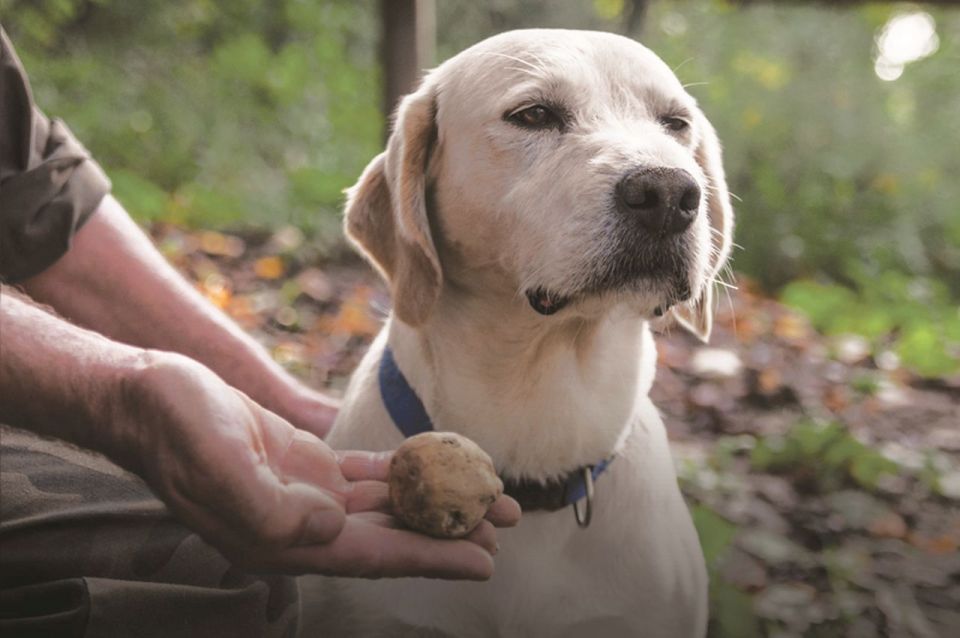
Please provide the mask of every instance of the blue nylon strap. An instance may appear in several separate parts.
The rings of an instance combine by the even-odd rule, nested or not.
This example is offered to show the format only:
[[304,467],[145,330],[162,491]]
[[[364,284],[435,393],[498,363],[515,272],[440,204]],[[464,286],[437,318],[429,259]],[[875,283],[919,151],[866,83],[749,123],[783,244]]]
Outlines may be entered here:
[[391,348],[385,347],[382,356],[379,369],[379,384],[382,398],[387,410],[398,429],[408,438],[421,433],[434,430],[433,424],[423,404],[397,365]]
[[[397,365],[391,348],[385,347],[381,358],[378,377],[381,396],[388,413],[397,427],[406,438],[434,429],[432,422],[422,402]],[[564,488],[564,505],[571,505],[586,496],[586,485],[581,471],[576,471],[568,475]],[[611,456],[591,467],[591,474],[594,480],[605,471],[615,457]]]

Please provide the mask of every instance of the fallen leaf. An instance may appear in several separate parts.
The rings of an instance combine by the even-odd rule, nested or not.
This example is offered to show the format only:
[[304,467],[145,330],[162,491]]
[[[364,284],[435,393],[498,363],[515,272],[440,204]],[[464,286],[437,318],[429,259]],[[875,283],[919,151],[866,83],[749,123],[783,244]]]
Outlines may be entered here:
[[231,299],[231,292],[226,278],[218,273],[212,273],[204,277],[198,288],[206,298],[220,309],[226,308]]
[[279,324],[287,328],[293,327],[297,324],[299,316],[297,310],[291,306],[283,306],[274,314],[274,320]]
[[335,292],[334,288],[326,274],[317,268],[307,268],[301,272],[296,276],[296,280],[299,285],[301,292],[318,302],[329,302],[334,296]]
[[317,328],[329,334],[344,334],[352,336],[373,336],[380,330],[380,323],[374,319],[370,312],[369,300],[371,291],[365,286],[358,286],[341,304],[336,316],[322,318]]
[[250,297],[246,295],[237,295],[230,300],[225,309],[230,316],[242,326],[248,329],[256,327],[262,324],[262,320],[261,316],[255,309]]
[[827,494],[825,498],[825,502],[833,513],[832,520],[837,524],[833,527],[839,531],[848,530],[866,530],[875,521],[892,514],[891,510],[879,499],[861,490],[847,489]]
[[213,231],[203,231],[199,237],[199,244],[202,251],[208,254],[216,256],[224,256],[236,258],[242,256],[245,250],[245,244],[242,239],[232,236]]
[[778,337],[787,341],[796,342],[806,341],[811,336],[811,330],[809,325],[803,317],[793,313],[786,313],[781,315],[775,320],[773,328],[773,334]]
[[757,387],[761,394],[768,395],[775,394],[782,386],[782,374],[775,368],[767,368],[760,371],[757,377]]
[[877,592],[876,600],[877,605],[886,617],[888,630],[885,635],[898,636],[909,636],[919,638],[937,638],[937,633],[931,626],[917,602],[910,588],[900,583],[894,588],[884,588]]
[[274,347],[272,353],[274,360],[286,367],[306,366],[306,361],[303,345],[290,341],[284,341]]
[[860,335],[844,334],[836,337],[833,342],[834,354],[839,361],[847,365],[853,365],[866,359],[870,352],[870,342]]
[[843,411],[850,404],[850,393],[846,385],[830,384],[824,390],[822,398],[822,404],[834,413]]
[[767,583],[767,573],[763,564],[738,548],[734,547],[721,558],[719,572],[723,580],[743,591],[753,592],[763,589]]
[[889,511],[871,521],[868,525],[867,530],[870,534],[876,537],[889,538],[902,538],[907,534],[908,528],[906,523],[902,516],[893,511]]
[[271,280],[277,279],[283,276],[285,272],[285,268],[282,258],[275,256],[270,256],[257,259],[254,263],[254,271],[257,276],[262,279]]
[[960,471],[951,471],[940,476],[937,482],[937,491],[944,497],[955,500],[960,500]]
[[949,534],[944,534],[931,537],[915,533],[907,535],[907,541],[912,545],[928,553],[941,555],[952,554],[956,552],[960,549],[960,540]]
[[786,537],[771,531],[760,529],[748,529],[741,532],[737,539],[737,546],[769,565],[776,566],[793,563],[801,565],[810,565],[813,559],[809,551]]
[[794,625],[799,624],[803,629],[811,622],[818,620],[821,613],[820,607],[814,604],[817,598],[817,590],[808,584],[797,582],[779,583],[771,585],[756,595],[754,602],[754,610],[760,617],[779,620]]
[[305,238],[303,232],[295,226],[288,225],[281,228],[275,232],[270,241],[270,246],[281,252],[292,252],[301,246]]
[[739,373],[743,366],[740,357],[731,350],[716,348],[705,348],[698,348],[692,357],[689,364],[690,370],[695,376],[708,379],[722,379],[734,377]]

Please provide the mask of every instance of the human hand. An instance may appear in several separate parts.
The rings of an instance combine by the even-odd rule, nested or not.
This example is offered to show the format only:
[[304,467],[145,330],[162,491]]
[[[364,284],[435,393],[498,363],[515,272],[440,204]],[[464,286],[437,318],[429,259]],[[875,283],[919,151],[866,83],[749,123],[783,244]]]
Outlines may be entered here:
[[391,453],[336,452],[311,433],[299,429],[253,402],[200,364],[178,355],[160,353],[126,385],[123,399],[129,453],[117,451],[129,467],[143,476],[179,519],[224,553],[231,561],[248,570],[372,577],[389,576],[425,576],[482,580],[491,576],[496,545],[495,525],[514,525],[520,517],[519,507],[513,500],[503,496],[491,509],[487,519],[465,540],[437,540],[402,528],[390,514],[386,479]]
[[277,393],[277,397],[269,408],[276,414],[282,417],[296,427],[308,431],[322,439],[328,434],[339,411],[339,401],[304,385],[299,381],[291,379],[283,391]]

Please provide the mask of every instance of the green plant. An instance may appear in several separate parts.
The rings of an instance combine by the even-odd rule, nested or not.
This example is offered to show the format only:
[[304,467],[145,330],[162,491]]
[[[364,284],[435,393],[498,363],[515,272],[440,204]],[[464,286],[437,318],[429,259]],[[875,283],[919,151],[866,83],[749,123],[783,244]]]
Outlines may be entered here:
[[117,0],[0,0],[4,22],[30,75],[37,102],[48,115],[63,118],[113,178],[115,193],[138,219],[172,221],[203,227],[297,225],[308,230],[337,227],[324,221],[338,217],[344,190],[380,148],[383,122],[376,56],[376,5],[362,3],[239,0],[223,4],[200,0],[144,0],[134,3]]
[[835,491],[849,482],[869,490],[877,490],[885,475],[895,475],[900,469],[898,465],[875,450],[857,440],[839,423],[819,423],[811,421],[801,421],[793,426],[784,436],[770,435],[759,439],[750,456],[752,467],[758,471],[789,474],[793,475],[802,485],[820,492]]
[[825,284],[809,280],[801,280],[790,283],[782,291],[781,298],[785,303],[805,313],[816,328],[829,335],[849,333],[858,334],[870,339],[876,351],[890,347],[898,354],[904,365],[922,376],[935,377],[960,373],[960,313],[945,284],[929,278],[913,277],[897,272],[886,272],[876,277],[858,276],[858,291],[835,284]]

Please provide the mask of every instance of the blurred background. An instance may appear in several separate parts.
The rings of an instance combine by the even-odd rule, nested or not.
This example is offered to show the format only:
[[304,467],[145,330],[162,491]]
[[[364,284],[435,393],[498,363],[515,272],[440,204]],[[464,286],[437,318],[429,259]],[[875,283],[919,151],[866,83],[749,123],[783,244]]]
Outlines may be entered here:
[[[785,289],[790,301],[805,307],[818,327],[834,332],[855,330],[874,340],[899,330],[897,352],[921,372],[935,375],[960,371],[957,358],[939,346],[960,340],[960,321],[954,311],[960,292],[960,123],[960,13],[946,6],[843,2],[749,2],[597,0],[593,2],[510,0],[483,2],[441,0],[430,8],[420,61],[426,68],[492,33],[524,26],[558,26],[612,30],[640,38],[674,67],[716,125],[726,147],[726,165],[739,216],[734,267],[774,294],[801,277],[819,282]],[[63,117],[106,167],[118,196],[138,219],[220,229],[291,225],[325,240],[337,239],[342,192],[383,144],[384,127],[380,47],[384,14],[377,2],[157,0],[0,0],[3,21],[32,77],[37,100],[49,114]],[[395,9],[416,2],[387,2]]]
[[342,192],[383,145],[388,107],[416,81],[416,68],[431,66],[489,35],[513,28],[543,26],[608,30],[635,37],[661,55],[699,101],[724,142],[726,167],[738,217],[732,277],[719,307],[714,348],[704,348],[675,332],[663,339],[656,400],[665,412],[684,484],[712,568],[713,636],[948,636],[960,629],[960,311],[960,11],[954,2],[644,0],[340,1],[306,0],[0,0],[0,17],[30,74],[37,103],[50,115],[64,119],[109,173],[118,199],[148,228],[164,253],[212,299],[271,347],[277,359],[314,383],[339,388],[390,304],[382,287],[344,245],[340,230]]

